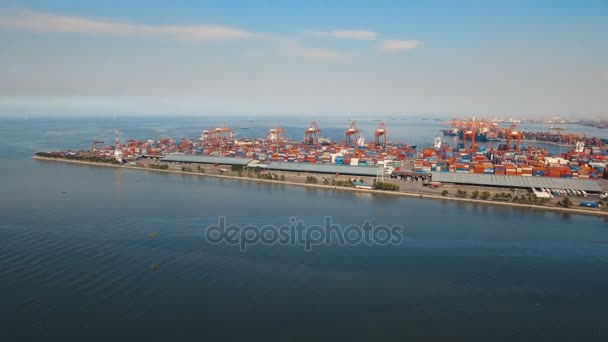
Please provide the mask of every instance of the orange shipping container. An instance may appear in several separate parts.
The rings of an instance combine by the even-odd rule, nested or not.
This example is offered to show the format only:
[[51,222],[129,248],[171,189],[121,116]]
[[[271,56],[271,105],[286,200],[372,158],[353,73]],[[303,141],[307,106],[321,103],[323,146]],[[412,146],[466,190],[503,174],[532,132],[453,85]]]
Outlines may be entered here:
[[550,177],[560,177],[561,175],[561,171],[559,170],[554,169],[550,169],[549,174]]

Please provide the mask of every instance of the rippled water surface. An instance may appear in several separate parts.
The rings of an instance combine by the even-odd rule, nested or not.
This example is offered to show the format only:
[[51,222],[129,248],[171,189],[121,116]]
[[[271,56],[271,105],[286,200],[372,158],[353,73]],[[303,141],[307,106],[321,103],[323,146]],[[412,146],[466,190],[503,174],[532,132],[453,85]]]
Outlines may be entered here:
[[[605,340],[608,333],[608,220],[600,218],[487,206],[348,193],[297,187],[30,160],[33,151],[72,147],[87,148],[93,139],[112,141],[113,128],[118,125],[127,137],[150,138],[158,128],[166,135],[197,135],[200,130],[221,120],[139,118],[116,122],[93,119],[0,120],[0,339],[4,341],[27,340],[265,340],[409,340],[486,340],[496,336],[519,340]],[[220,214],[233,224],[287,224],[292,216],[311,224],[319,224],[329,214],[338,225],[359,224],[368,219],[377,224],[399,224],[405,227],[405,241],[399,246],[317,246],[307,253],[299,246],[251,246],[245,254],[232,246],[208,244],[203,238],[203,227],[215,223]],[[439,128],[437,121],[415,120],[395,121],[394,134],[410,144],[428,145]],[[262,134],[264,123],[234,120],[233,126],[255,125],[246,134]],[[297,138],[304,122],[284,122],[288,133]],[[325,132],[339,136],[344,124],[339,121],[328,123]],[[376,122],[362,123],[371,129]]]

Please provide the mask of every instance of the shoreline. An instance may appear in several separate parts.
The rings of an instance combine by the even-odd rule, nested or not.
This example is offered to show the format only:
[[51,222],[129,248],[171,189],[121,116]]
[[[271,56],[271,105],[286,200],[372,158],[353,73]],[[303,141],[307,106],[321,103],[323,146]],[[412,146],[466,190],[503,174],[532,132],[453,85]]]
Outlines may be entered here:
[[225,175],[191,172],[176,170],[167,170],[155,169],[144,167],[93,162],[88,161],[72,160],[61,158],[42,157],[33,155],[32,159],[44,161],[62,162],[76,164],[138,170],[177,174],[193,175],[236,180],[242,180],[261,183],[286,185],[321,189],[346,191],[375,194],[406,197],[423,199],[446,200],[477,204],[504,206],[517,208],[549,211],[563,213],[589,215],[603,217],[608,217],[608,211],[599,211],[577,208],[553,207],[527,204],[467,198],[448,197],[439,195],[402,191],[393,191],[370,189],[354,188],[319,184],[263,179]]

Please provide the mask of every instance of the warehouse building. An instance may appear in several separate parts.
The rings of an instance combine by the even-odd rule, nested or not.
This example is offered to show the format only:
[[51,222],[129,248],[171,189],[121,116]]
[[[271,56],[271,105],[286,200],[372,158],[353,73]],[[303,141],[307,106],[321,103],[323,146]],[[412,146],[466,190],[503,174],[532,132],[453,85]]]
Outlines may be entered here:
[[529,189],[534,188],[564,189],[577,190],[595,193],[599,193],[603,191],[600,185],[595,180],[587,180],[547,177],[535,177],[513,176],[500,175],[478,174],[457,173],[447,172],[431,172],[432,177],[432,181],[436,182],[456,184],[496,187]]

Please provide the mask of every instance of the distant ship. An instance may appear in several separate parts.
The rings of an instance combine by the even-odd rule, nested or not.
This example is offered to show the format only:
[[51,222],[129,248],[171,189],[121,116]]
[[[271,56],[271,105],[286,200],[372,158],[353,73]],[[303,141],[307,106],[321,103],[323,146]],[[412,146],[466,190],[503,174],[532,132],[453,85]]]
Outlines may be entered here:
[[[488,141],[487,136],[488,135],[484,132],[476,132],[475,137],[475,141],[480,142],[484,142]],[[464,139],[464,130],[462,131],[460,131],[458,136],[462,139]]]
[[[481,142],[494,141],[499,141],[499,138],[497,133],[495,132],[491,132],[487,131],[485,132],[477,132],[475,135],[475,141]],[[446,136],[457,136],[463,139],[464,135],[464,131],[456,128],[451,128],[453,129],[444,129],[443,131],[443,135]]]
[[436,149],[440,149],[442,145],[441,137],[439,135],[435,137],[433,147]]
[[487,141],[499,141],[498,134],[495,132],[487,132],[486,134],[485,132],[486,140]]
[[446,136],[458,136],[460,132],[459,129],[455,128],[450,128],[452,129],[444,129],[443,131],[443,135]]

